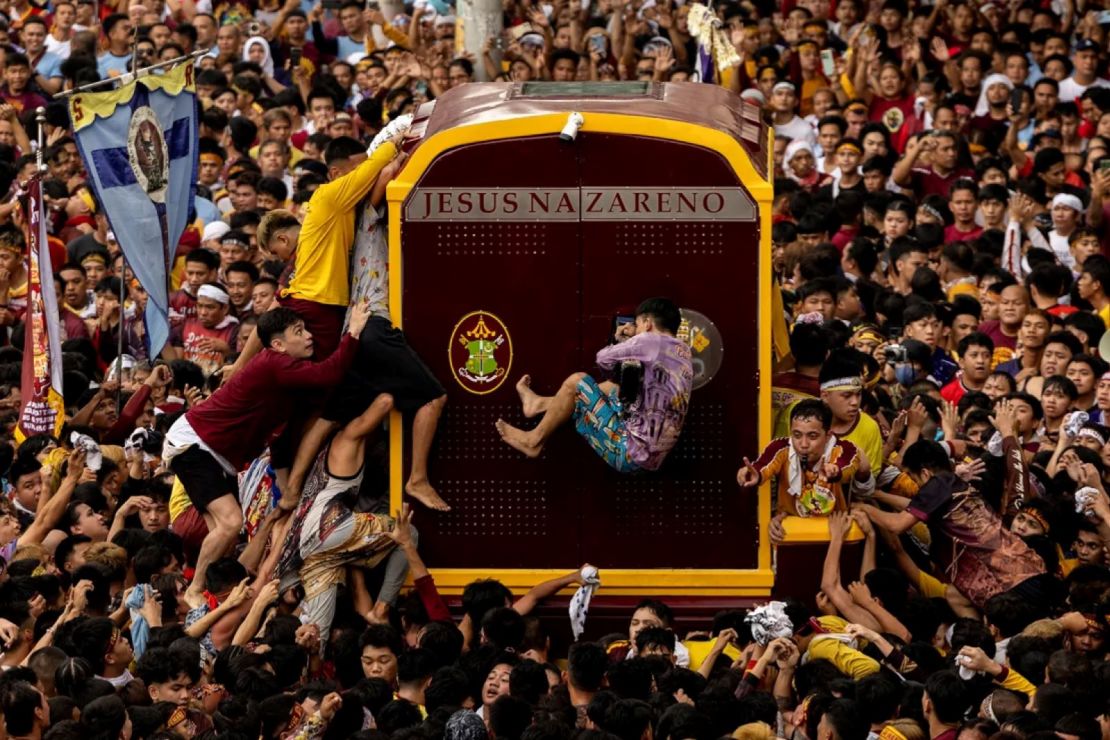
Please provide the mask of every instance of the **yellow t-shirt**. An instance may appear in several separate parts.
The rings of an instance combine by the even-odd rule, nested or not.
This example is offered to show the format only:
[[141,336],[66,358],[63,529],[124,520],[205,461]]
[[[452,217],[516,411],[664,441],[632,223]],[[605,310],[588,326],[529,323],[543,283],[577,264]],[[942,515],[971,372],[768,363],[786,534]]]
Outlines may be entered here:
[[291,297],[327,305],[344,306],[349,305],[349,254],[354,240],[355,218],[354,209],[370,190],[380,172],[396,156],[396,146],[388,142],[381,145],[374,154],[344,176],[320,186],[306,205],[304,218],[294,260],[294,274],[288,287],[282,291],[282,297]]
[[1097,311],[1097,315],[1103,320],[1105,326],[1110,330],[1110,303],[1108,305]]
[[851,442],[861,451],[868,461],[873,475],[877,476],[881,470],[884,462],[882,456],[883,442],[880,428],[876,421],[869,415],[861,411],[858,421],[852,431],[840,437]]
[[[694,671],[698,670],[708,656],[716,640],[711,638],[710,640],[691,640],[682,642],[690,655],[689,669]],[[739,658],[741,654],[739,650],[729,643],[725,648],[722,654],[734,661]]]
[[171,522],[175,521],[180,515],[192,505],[192,504],[179,477],[175,479],[171,489],[171,495],[169,503],[169,510]]
[[926,598],[945,598],[946,594],[946,584],[933,576],[923,571],[919,571],[917,586],[918,591]]
[[812,640],[807,651],[809,660],[825,659],[831,662],[845,675],[856,680],[863,678],[880,670],[880,664],[870,657],[835,638],[830,637]]

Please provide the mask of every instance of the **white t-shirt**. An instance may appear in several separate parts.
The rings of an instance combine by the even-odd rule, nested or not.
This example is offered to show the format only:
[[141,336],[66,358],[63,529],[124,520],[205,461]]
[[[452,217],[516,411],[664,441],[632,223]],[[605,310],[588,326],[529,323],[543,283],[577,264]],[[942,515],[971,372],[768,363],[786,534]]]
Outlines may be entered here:
[[793,119],[785,124],[775,124],[774,127],[776,136],[785,136],[792,140],[802,140],[806,141],[812,145],[816,144],[816,137],[811,126],[810,126],[801,118],[795,115]]
[[1098,78],[1090,85],[1083,85],[1075,81],[1074,77],[1069,77],[1059,83],[1059,100],[1062,102],[1074,102],[1090,87],[1110,87],[1110,80],[1102,78]]
[[71,41],[67,39],[66,41],[58,41],[53,36],[48,34],[45,41],[45,46],[46,50],[64,60],[70,56],[71,50]]

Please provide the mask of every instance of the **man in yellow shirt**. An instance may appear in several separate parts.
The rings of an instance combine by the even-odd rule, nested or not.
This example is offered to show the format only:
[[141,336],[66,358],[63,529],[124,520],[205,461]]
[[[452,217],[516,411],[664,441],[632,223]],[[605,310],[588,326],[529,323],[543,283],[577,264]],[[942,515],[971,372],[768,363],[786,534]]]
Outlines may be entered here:
[[381,173],[398,156],[400,140],[399,134],[397,139],[384,143],[368,158],[362,144],[353,138],[343,137],[330,141],[325,151],[325,162],[329,170],[330,182],[318,187],[305,209],[304,221],[299,227],[290,225],[282,229],[265,231],[260,227],[258,237],[260,245],[264,243],[281,259],[293,258],[293,271],[280,294],[280,304],[292,309],[303,318],[315,344],[315,358],[318,362],[330,355],[338,344],[346,311],[349,304],[349,257],[355,231],[355,208],[367,195]]

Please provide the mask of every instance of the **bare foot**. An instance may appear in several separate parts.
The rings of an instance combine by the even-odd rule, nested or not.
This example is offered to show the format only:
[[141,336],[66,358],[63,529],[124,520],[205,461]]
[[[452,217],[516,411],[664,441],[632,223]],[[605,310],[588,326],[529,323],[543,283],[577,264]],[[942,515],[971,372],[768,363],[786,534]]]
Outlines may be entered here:
[[538,457],[542,451],[543,445],[536,445],[531,442],[527,433],[513,426],[502,419],[499,419],[494,423],[502,439],[509,445],[531,458]]
[[451,506],[445,502],[431,485],[427,479],[419,480],[410,480],[405,487],[405,493],[420,502],[428,508],[433,510],[446,512],[451,510]]
[[522,403],[523,413],[526,418],[532,418],[538,415],[544,411],[543,405],[539,397],[530,387],[531,377],[527,374],[522,376],[516,385],[516,389],[520,397]]

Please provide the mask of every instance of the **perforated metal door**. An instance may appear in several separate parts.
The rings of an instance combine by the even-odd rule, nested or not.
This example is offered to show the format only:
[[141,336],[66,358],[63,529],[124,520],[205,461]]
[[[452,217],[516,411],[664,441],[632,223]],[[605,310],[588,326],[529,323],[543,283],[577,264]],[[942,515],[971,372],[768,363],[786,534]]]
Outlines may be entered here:
[[[412,198],[425,198],[419,208],[407,207],[402,239],[404,266],[404,324],[410,342],[446,386],[449,398],[433,454],[433,479],[454,511],[420,517],[421,549],[429,565],[443,567],[572,567],[586,559],[608,568],[747,568],[756,566],[755,501],[738,490],[734,475],[740,455],[754,452],[757,438],[756,263],[757,223],[654,214],[609,217],[588,211],[630,184],[669,191],[689,186],[685,193],[727,191],[739,205],[749,207],[725,161],[705,149],[657,140],[582,132],[574,144],[562,144],[555,136],[468,145],[442,155],[422,177]],[[595,372],[595,352],[607,343],[613,318],[651,295],[665,295],[710,317],[724,336],[726,359],[715,379],[695,394],[681,440],[659,473],[624,476],[612,472],[569,427],[557,432],[538,461],[527,459],[501,442],[493,423],[499,417],[529,429],[534,423],[523,419],[513,383],[528,372],[537,391],[551,394],[572,371]],[[462,317],[479,309],[497,316],[512,339],[513,357],[508,379],[489,394],[475,395],[455,379],[460,364],[447,361],[453,330]],[[505,192],[531,189],[553,193],[574,190],[579,197],[577,213],[551,212],[542,220],[523,220],[518,206],[506,206]],[[640,196],[628,189],[630,205]]]
[[[419,182],[417,194],[450,190],[433,208],[451,208],[450,219],[407,219],[402,232],[404,276],[404,324],[409,341],[447,389],[448,401],[433,451],[433,480],[454,511],[420,516],[421,549],[430,565],[442,567],[554,567],[552,552],[565,557],[578,525],[577,510],[561,476],[575,441],[559,434],[539,460],[529,460],[502,443],[493,424],[498,417],[526,427],[514,385],[523,371],[541,378],[564,377],[576,368],[579,340],[579,244],[577,220],[493,221],[479,212],[468,221],[461,194],[475,196],[475,207],[493,204],[497,191],[539,189],[577,189],[577,161],[554,137],[467,145],[440,156]],[[481,309],[501,320],[512,344],[512,361],[505,382],[483,396],[471,392],[456,380],[459,364],[448,361],[453,329],[464,316]],[[498,365],[505,368],[504,351],[499,351]]]
[[[757,450],[757,285],[758,223],[753,220],[715,221],[688,209],[674,208],[668,213],[615,215],[582,221],[583,344],[588,353],[605,343],[613,312],[649,296],[668,296],[680,305],[704,313],[719,328],[725,344],[724,364],[714,379],[693,394],[683,434],[660,472],[622,477],[593,460],[586,470],[595,494],[583,497],[583,550],[611,552],[609,567],[747,568],[756,566],[755,500],[738,489],[734,475],[740,456]],[[590,133],[578,141],[582,190],[603,190],[637,184],[626,203],[632,211],[637,194],[662,187],[687,196],[690,202],[730,191],[739,207],[747,196],[736,192],[737,179],[723,158],[703,148],[659,140]],[[732,215],[748,219],[755,211]]]

